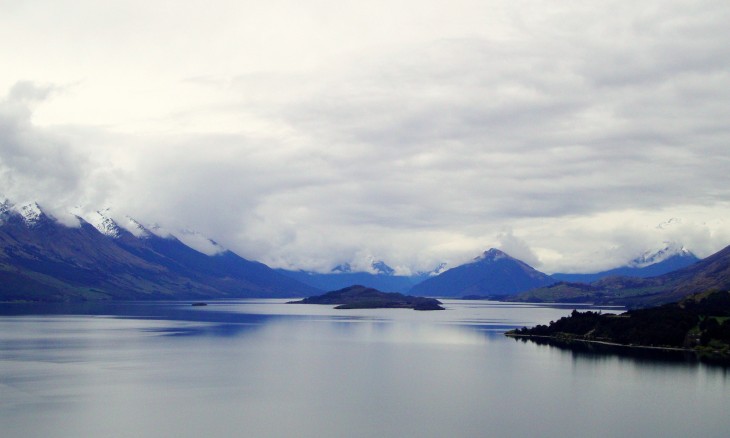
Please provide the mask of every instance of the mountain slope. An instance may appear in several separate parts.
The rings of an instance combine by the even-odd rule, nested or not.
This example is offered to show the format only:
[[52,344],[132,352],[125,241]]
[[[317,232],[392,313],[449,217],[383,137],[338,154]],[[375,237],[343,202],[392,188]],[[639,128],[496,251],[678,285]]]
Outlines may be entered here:
[[554,283],[554,280],[545,274],[538,271],[521,261],[513,258],[503,252],[496,249],[490,249],[471,262],[448,270],[435,277],[430,278],[414,286],[409,292],[415,295],[453,297],[460,297],[469,295],[490,296],[504,296]]
[[0,285],[0,300],[57,301],[95,299],[150,299],[237,297],[288,297],[310,295],[321,291],[282,275],[262,264],[246,260],[229,251],[211,256],[203,254],[185,245],[174,237],[160,237],[145,229],[137,236],[119,226],[110,219],[97,221],[95,226],[79,217],[79,227],[66,227],[46,214],[36,205],[14,208],[6,202],[0,208],[0,277],[3,281]]

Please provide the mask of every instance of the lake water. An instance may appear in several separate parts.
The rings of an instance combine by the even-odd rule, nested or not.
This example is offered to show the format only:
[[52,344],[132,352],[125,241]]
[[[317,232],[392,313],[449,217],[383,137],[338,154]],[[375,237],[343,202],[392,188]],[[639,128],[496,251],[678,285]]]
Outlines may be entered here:
[[730,437],[730,376],[728,369],[684,360],[681,355],[627,356],[563,349],[504,337],[505,329],[548,322],[569,314],[573,307],[445,300],[447,311],[419,312],[404,309],[334,310],[328,306],[288,305],[279,300],[242,300],[211,303],[204,308],[182,303],[138,303],[32,307],[0,304],[0,436],[5,437],[605,437]]

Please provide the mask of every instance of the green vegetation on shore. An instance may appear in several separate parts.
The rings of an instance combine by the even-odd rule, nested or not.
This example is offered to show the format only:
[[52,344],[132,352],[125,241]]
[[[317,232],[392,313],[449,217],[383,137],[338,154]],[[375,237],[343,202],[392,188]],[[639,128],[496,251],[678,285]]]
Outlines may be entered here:
[[574,310],[571,315],[545,325],[508,331],[505,335],[512,336],[549,338],[561,341],[578,341],[601,342],[627,346],[690,350],[695,351],[702,357],[726,361],[730,360],[730,291],[711,291],[690,296],[678,302],[650,308],[631,310],[620,315],[606,314],[591,311],[581,312]]

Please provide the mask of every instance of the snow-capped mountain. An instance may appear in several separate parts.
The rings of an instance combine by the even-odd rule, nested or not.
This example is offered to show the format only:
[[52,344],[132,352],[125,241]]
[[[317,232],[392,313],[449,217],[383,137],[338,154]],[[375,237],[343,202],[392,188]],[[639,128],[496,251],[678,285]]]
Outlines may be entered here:
[[71,212],[78,218],[84,220],[92,225],[101,233],[112,238],[120,238],[126,233],[131,233],[134,237],[141,238],[148,238],[154,235],[165,238],[173,236],[188,246],[204,254],[211,256],[225,252],[227,249],[211,239],[196,231],[188,229],[170,230],[158,224],[152,224],[148,228],[135,219],[129,216],[124,216],[120,219],[113,219],[111,208],[106,208],[101,210],[97,210],[89,214],[82,213],[77,207],[76,211]]
[[630,277],[647,278],[662,275],[694,264],[700,260],[690,251],[682,245],[674,242],[664,242],[660,248],[646,251],[623,266],[608,270],[595,273],[579,274],[553,273],[552,277],[561,281],[585,283],[591,283],[609,277]]
[[162,237],[151,232],[133,219],[128,219],[124,228],[111,218],[108,210],[100,210],[83,217],[77,216],[77,226],[64,225],[47,213],[36,202],[18,206],[3,201],[0,211],[0,300],[57,301],[100,299],[186,298],[267,297],[291,297],[311,295],[321,291],[282,275],[262,264],[244,259],[229,250],[217,251],[215,255],[208,255],[189,246],[173,235]]
[[0,204],[0,225],[3,225],[7,221],[11,221],[13,220],[20,221],[30,228],[37,227],[45,221],[55,221],[55,218],[51,215],[42,210],[40,206],[35,202],[20,204],[16,204],[5,198]]
[[629,262],[628,266],[634,268],[642,268],[662,262],[670,258],[677,256],[683,257],[692,256],[692,253],[682,245],[674,242],[663,242],[664,244],[662,248],[647,251]]
[[374,258],[370,258],[367,266],[364,266],[359,269],[353,267],[353,265],[348,262],[337,265],[331,271],[332,274],[340,274],[365,273],[379,275],[391,276],[396,274],[396,271],[382,260],[375,260]]

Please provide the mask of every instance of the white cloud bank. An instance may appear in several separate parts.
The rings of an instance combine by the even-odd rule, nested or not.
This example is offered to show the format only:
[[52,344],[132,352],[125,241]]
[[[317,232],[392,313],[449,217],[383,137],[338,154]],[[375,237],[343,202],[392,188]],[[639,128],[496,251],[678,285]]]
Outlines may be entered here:
[[[667,240],[677,240],[702,257],[730,244],[730,228],[724,219],[730,210],[730,28],[730,4],[721,1],[565,2],[473,1],[340,2],[283,0],[271,2],[188,2],[180,7],[144,2],[20,2],[0,4],[0,58],[10,60],[0,72],[0,90],[7,90],[0,104],[0,192],[16,201],[37,200],[51,209],[83,204],[95,209],[108,206],[144,221],[197,230],[244,256],[278,266],[326,270],[339,263],[381,259],[402,271],[431,269],[443,260],[454,264],[469,260],[491,246],[499,246],[548,272],[604,269],[626,261]],[[684,219],[681,225],[658,230],[655,226],[675,216]]]

